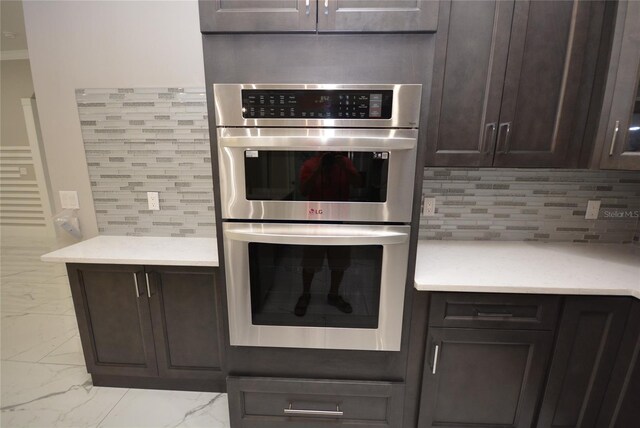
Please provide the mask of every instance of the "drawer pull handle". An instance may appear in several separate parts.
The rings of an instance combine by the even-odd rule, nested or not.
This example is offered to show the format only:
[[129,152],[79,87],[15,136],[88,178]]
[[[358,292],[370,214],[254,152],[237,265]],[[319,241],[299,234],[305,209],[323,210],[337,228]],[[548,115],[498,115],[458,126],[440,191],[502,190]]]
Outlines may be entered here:
[[500,318],[504,318],[513,317],[513,314],[508,312],[483,312],[476,310],[476,316],[479,317],[487,317]]
[[315,416],[334,417],[338,417],[343,416],[343,411],[340,410],[339,405],[336,405],[336,411],[324,410],[319,410],[297,409],[292,409],[292,403],[289,403],[289,407],[284,409],[283,410],[285,415],[300,416]]

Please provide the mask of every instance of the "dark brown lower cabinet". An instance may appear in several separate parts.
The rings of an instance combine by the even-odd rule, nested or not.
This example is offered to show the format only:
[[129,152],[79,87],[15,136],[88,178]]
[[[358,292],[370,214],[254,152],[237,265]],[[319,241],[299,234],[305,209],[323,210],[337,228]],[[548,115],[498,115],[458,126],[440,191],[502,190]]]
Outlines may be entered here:
[[310,428],[345,427],[398,428],[402,426],[403,397],[405,388],[403,383],[367,381],[241,377],[232,376],[227,378],[227,383],[231,425],[234,428]]
[[221,324],[218,304],[213,286],[214,280],[211,269],[205,268],[163,267],[147,267],[150,287],[150,301],[159,373],[162,377],[179,378],[217,378],[220,374],[222,350],[224,346],[217,327]]
[[552,343],[552,331],[542,331],[446,328],[430,327],[428,334],[418,427],[423,428],[442,426],[456,428],[487,427],[491,426],[529,428],[534,420],[537,401],[542,389],[544,376]]
[[222,327],[217,299],[214,268],[83,264],[68,264],[67,267],[87,369],[92,375],[95,383],[104,386],[117,386],[184,389],[220,389],[215,385],[224,385]]
[[618,355],[618,350],[625,330],[631,302],[629,298],[603,297],[567,297],[561,319],[554,352],[537,426],[541,428],[570,427],[582,428],[595,427],[611,374]]
[[617,360],[612,372],[607,390],[598,419],[597,427],[616,428],[625,428],[638,426],[640,419],[640,299],[634,299],[622,341],[619,350]]
[[144,266],[96,265],[68,265],[68,273],[87,369],[91,373],[99,373],[107,375],[138,376],[157,376],[157,367],[151,320],[148,301],[144,286]]

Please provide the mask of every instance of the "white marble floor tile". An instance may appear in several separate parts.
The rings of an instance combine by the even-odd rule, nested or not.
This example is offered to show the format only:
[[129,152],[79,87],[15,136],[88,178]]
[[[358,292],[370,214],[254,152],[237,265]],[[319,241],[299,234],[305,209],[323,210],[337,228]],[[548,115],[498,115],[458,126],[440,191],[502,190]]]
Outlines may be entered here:
[[0,273],[1,367],[0,426],[9,428],[32,427],[38,428],[61,427],[78,428],[103,426],[129,428],[170,426],[224,428],[229,427],[226,394],[171,391],[140,390],[93,387],[85,367],[67,275],[63,264],[42,263],[38,258],[56,247],[55,243],[37,240],[9,242],[3,238],[0,249]]
[[65,297],[67,298],[55,299],[50,301],[34,307],[30,309],[30,313],[46,314],[69,315],[75,315],[72,297]]
[[61,345],[39,361],[40,363],[59,364],[74,365],[85,366],[85,363],[80,338],[79,336],[74,336]]
[[62,314],[72,307],[71,294],[69,286],[48,286],[37,284],[14,283],[3,285],[0,291],[1,300],[0,307],[1,311],[14,312],[19,312],[28,311],[34,313],[45,313]]
[[173,391],[147,390],[130,389],[127,393],[100,424],[100,428],[161,427],[186,427],[229,428],[229,421],[226,394]]
[[2,401],[0,420],[2,427],[12,428],[27,427],[96,427],[100,422],[126,393],[127,389],[94,387],[84,367],[34,363],[2,361],[1,373],[2,377],[1,395]]
[[22,316],[3,316],[1,330],[2,334],[0,355],[3,360],[9,359],[17,361],[25,361],[36,362],[46,356],[72,337],[78,334],[77,322],[75,317],[67,315],[49,315],[28,313]]

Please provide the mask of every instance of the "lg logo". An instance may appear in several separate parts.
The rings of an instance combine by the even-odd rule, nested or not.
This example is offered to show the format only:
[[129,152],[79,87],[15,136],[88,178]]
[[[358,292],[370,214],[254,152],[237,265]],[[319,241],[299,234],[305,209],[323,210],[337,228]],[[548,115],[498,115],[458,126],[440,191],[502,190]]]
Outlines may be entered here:
[[308,214],[317,215],[321,215],[323,214],[323,210],[321,209],[310,208],[308,211]]

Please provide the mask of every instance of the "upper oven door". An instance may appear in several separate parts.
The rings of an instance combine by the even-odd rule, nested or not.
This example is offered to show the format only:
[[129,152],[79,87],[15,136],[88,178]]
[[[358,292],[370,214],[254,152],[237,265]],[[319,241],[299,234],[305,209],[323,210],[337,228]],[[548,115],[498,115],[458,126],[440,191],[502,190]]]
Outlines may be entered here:
[[312,129],[290,128],[218,128],[218,146],[222,215],[226,219],[255,219],[325,221],[409,222],[411,218],[418,130],[404,129]]
[[418,128],[419,122],[422,88],[421,84],[213,84],[216,121],[218,127],[335,127],[390,128]]

